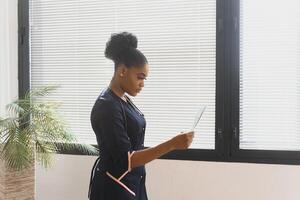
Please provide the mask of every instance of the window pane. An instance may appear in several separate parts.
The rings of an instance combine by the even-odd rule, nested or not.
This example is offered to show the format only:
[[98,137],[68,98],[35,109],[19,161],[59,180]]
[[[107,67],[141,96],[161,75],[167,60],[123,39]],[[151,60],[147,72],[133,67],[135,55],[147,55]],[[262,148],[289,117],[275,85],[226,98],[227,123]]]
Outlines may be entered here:
[[277,1],[267,0],[252,0],[250,1],[242,0],[240,8],[240,70],[240,149],[247,149],[278,150],[300,150],[300,0]]
[[89,120],[90,111],[96,98],[102,89],[107,86],[113,74],[113,63],[104,58],[103,54],[106,42],[112,32],[127,31],[136,34],[139,40],[138,48],[145,54],[148,59],[150,68],[150,75],[141,94],[133,100],[144,113],[147,121],[147,127],[145,145],[153,146],[174,136],[181,131],[189,129],[192,124],[195,113],[200,105],[208,105],[199,126],[195,129],[197,133],[192,148],[201,148],[214,149],[215,140],[214,136],[215,124],[215,54],[216,0],[172,1],[147,1],[137,0],[115,1],[108,0],[104,1],[94,0],[85,1],[63,0],[31,0],[31,79],[33,87],[54,83],[61,84],[61,88],[49,98],[63,102],[61,109],[70,126],[71,130],[78,135],[80,141],[91,143],[96,142]]

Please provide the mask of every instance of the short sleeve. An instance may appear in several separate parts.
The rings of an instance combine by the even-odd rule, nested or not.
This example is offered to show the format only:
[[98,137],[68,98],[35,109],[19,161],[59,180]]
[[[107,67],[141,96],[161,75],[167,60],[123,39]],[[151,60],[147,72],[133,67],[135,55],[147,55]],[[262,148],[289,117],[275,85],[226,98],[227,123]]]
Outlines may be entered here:
[[121,104],[118,102],[113,102],[105,99],[101,99],[96,102],[96,108],[94,111],[94,123],[93,127],[96,128],[100,138],[102,140],[102,144],[111,156],[116,165],[118,165],[122,171],[128,169],[128,152],[131,153],[132,151],[131,143],[126,130],[125,123],[124,114],[122,110]]

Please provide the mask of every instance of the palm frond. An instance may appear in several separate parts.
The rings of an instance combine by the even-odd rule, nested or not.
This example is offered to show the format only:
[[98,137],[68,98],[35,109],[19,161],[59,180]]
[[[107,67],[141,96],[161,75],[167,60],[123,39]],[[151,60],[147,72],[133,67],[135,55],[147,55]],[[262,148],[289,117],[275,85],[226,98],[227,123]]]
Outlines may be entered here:
[[36,144],[36,159],[38,163],[40,163],[43,167],[48,168],[52,166],[52,165],[53,157],[52,159],[53,152],[57,152],[52,148],[54,147],[46,143],[41,141],[37,141]]
[[49,94],[59,87],[58,85],[52,85],[32,90],[26,93],[24,97],[13,102],[7,105],[7,109],[10,116],[4,119],[0,117],[0,156],[10,168],[20,170],[32,166],[32,162],[35,160],[43,166],[47,168],[51,166],[53,159],[52,155],[60,151],[79,151],[84,154],[93,155],[98,155],[98,149],[90,145],[78,143],[75,136],[68,130],[66,122],[64,120],[56,111],[61,104],[60,102],[46,101],[38,97],[43,97]]
[[13,116],[18,116],[19,114],[23,114],[25,110],[20,105],[17,101],[15,101],[11,103],[6,105],[6,109],[12,117]]
[[38,88],[35,89],[30,91],[25,94],[25,99],[35,98],[38,97],[42,97],[48,95],[61,86],[57,85],[49,85],[51,86],[46,86]]
[[60,151],[78,151],[84,154],[85,155],[98,155],[99,153],[97,148],[96,148],[91,145],[87,144],[75,143],[57,143],[55,144]]
[[34,151],[31,141],[29,137],[28,131],[29,130],[17,128],[9,130],[10,133],[6,139],[1,152],[0,156],[4,159],[6,164],[9,168],[17,170],[21,170],[28,167],[33,163],[33,159]]
[[24,110],[24,112],[29,112],[30,106],[32,103],[31,99],[18,99],[14,101],[15,102],[12,102],[16,104]]
[[18,127],[17,120],[19,118],[14,118],[10,117],[5,119],[0,120],[0,138],[3,139],[3,138],[7,133],[9,130],[13,133]]

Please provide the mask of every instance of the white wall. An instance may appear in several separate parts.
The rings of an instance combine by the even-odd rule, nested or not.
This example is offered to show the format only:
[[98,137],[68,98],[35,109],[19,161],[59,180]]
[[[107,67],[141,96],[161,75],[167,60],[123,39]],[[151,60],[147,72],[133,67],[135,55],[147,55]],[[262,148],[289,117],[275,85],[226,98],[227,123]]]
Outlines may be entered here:
[[[147,184],[149,200],[198,200],[202,199],[207,200],[272,200],[300,200],[300,166],[276,165],[254,164],[226,163],[181,161],[163,160],[155,160],[147,166]],[[57,161],[53,167],[47,171],[37,166],[36,179],[37,200],[82,200],[86,199],[91,167],[96,157],[86,156],[56,155],[55,158]],[[17,97],[18,86],[17,79],[17,0],[0,0],[0,110],[0,114],[4,113],[4,105]]]
[[[147,183],[148,196],[150,200],[221,200],[300,200],[300,166],[284,165],[259,164],[239,163],[226,163],[166,160],[156,160],[146,165],[147,175],[146,185]],[[53,168],[47,170],[37,167],[37,200],[70,200],[83,200],[87,199],[87,194],[91,168],[96,157],[89,156],[55,155],[56,162]]]
[[5,113],[5,105],[10,102],[14,99],[18,97],[18,62],[18,36],[17,5],[17,0],[0,0],[0,116],[4,117]]

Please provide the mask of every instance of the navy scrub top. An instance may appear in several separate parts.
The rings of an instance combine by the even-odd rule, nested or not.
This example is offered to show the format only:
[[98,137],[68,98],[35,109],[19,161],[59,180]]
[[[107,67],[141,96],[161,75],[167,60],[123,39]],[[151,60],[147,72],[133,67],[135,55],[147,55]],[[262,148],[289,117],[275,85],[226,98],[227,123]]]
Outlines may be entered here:
[[130,158],[134,152],[139,150],[144,149],[144,139],[146,124],[144,116],[126,95],[127,102],[126,102],[116,95],[110,88],[105,88],[101,93],[95,102],[91,112],[91,124],[96,136],[100,155],[96,161],[92,170],[89,191],[89,200],[148,200],[145,185],[146,174],[144,165],[142,166],[131,169],[130,162]]

